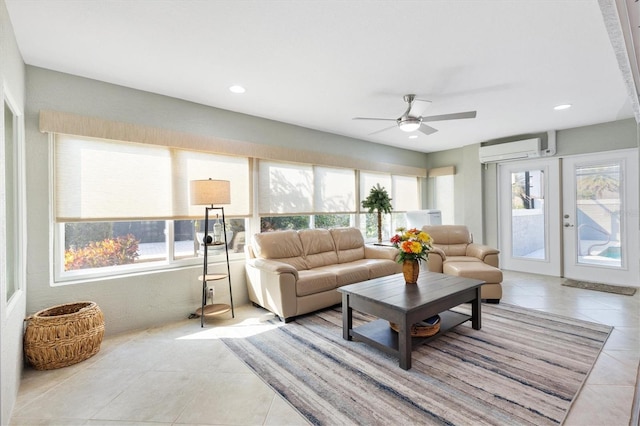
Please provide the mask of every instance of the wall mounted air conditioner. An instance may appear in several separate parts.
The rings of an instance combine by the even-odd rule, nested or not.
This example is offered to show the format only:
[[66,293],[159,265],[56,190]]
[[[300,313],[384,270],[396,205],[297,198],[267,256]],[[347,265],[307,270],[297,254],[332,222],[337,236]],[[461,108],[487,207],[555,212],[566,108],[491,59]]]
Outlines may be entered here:
[[481,163],[498,162],[503,161],[541,157],[541,138],[534,138],[524,140],[503,143],[485,146],[481,146],[479,149],[479,158]]

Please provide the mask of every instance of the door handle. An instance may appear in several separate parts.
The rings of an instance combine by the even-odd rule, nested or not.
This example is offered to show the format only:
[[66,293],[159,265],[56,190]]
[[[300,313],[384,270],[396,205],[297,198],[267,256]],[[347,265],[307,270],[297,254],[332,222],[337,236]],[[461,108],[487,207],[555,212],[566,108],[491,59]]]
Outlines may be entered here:
[[575,226],[569,223],[564,223],[564,227],[567,228],[573,227]]

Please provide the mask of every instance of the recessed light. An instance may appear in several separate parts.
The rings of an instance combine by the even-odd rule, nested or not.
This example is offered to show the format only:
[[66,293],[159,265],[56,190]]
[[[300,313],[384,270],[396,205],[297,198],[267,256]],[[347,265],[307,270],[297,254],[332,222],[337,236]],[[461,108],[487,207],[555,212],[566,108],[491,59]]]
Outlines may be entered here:
[[573,105],[569,104],[562,104],[554,107],[554,110],[563,110],[568,109]]
[[415,139],[419,137],[416,135],[412,135],[407,138],[411,139]]
[[243,86],[237,85],[232,85],[234,86],[230,86],[229,89],[232,93],[241,94],[246,92],[246,90]]

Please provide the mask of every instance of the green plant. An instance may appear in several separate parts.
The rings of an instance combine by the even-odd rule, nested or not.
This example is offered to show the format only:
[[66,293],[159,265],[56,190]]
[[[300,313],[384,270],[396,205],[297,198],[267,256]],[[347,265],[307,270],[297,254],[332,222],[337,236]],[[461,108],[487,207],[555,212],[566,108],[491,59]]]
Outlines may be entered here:
[[132,234],[120,237],[104,239],[104,240],[90,243],[84,247],[77,249],[72,248],[65,251],[65,270],[73,270],[91,268],[95,268],[133,263],[139,257],[138,248],[139,242]]
[[369,196],[364,200],[362,202],[362,207],[368,209],[369,213],[377,212],[378,243],[382,243],[382,213],[391,213],[392,210],[391,199],[385,188],[378,183],[371,188]]

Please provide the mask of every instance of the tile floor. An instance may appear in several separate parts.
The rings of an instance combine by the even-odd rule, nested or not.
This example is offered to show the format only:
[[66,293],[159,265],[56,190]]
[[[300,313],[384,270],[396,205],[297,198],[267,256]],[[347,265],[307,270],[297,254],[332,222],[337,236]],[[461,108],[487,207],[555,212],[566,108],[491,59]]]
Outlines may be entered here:
[[[219,338],[225,336],[243,336],[272,326],[265,321],[272,316],[261,309],[244,306],[236,309],[236,318],[212,320],[201,330],[198,319],[182,321],[156,328],[105,338],[100,352],[92,358],[76,365],[49,371],[25,370],[10,425],[230,425],[290,425],[307,424],[304,419],[226,348]],[[586,383],[570,411],[565,425],[628,425],[630,416],[640,358],[640,291],[633,297],[562,287],[561,279],[521,273],[505,272],[503,302],[607,324],[615,327]]]

